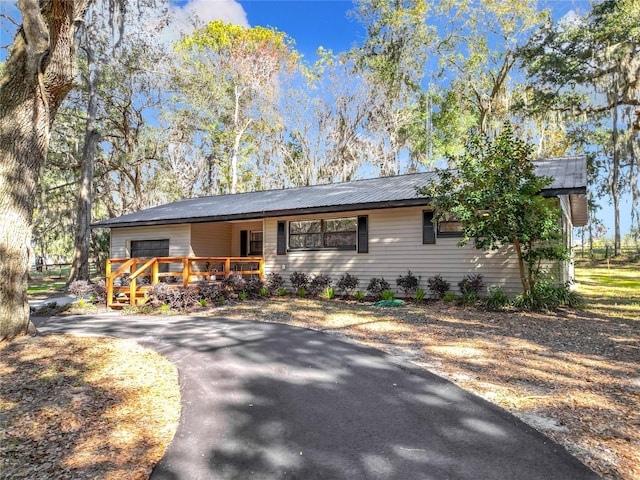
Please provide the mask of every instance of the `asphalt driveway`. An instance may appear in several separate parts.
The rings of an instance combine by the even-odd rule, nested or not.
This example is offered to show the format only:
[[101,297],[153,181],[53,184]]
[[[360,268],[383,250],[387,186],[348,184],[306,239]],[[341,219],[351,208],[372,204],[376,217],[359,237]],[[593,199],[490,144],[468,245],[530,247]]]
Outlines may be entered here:
[[153,473],[151,479],[316,480],[344,479],[349,480],[479,480],[483,479],[518,480],[587,480],[600,478],[569,454],[564,449],[514,417],[442,379],[376,350],[355,345],[329,335],[284,325],[201,317],[122,316],[115,313],[91,317],[77,316],[36,319],[40,332],[71,332],[132,338],[158,351],[176,364],[180,373],[183,408],[181,422],[173,442]]

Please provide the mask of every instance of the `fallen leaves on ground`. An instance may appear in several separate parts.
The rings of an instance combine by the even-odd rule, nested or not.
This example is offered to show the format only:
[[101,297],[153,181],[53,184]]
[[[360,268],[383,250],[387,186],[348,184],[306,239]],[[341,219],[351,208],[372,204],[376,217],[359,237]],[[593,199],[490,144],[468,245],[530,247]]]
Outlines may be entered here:
[[80,337],[69,335],[49,335],[22,338],[0,343],[0,468],[2,478],[21,479],[146,479],[170,443],[177,428],[180,412],[180,395],[177,370],[170,362],[160,355],[142,347],[134,341],[100,337]]
[[285,323],[341,335],[403,357],[504,408],[566,447],[572,454],[608,480],[640,480],[640,322],[577,310],[553,313],[491,312],[439,302],[421,306],[409,305],[403,308],[382,309],[351,302],[298,299],[276,299],[261,303],[239,303],[214,310],[216,316]]

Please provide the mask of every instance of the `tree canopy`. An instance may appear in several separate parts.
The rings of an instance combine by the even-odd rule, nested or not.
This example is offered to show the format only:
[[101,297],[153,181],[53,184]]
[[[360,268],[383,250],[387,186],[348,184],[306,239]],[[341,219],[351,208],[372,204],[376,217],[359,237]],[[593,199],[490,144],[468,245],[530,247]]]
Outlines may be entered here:
[[437,170],[439,179],[420,192],[430,197],[430,202],[435,208],[434,220],[453,218],[461,223],[463,235],[461,245],[471,242],[477,248],[494,250],[511,244],[517,253],[523,292],[527,294],[532,291],[548,266],[545,262],[565,259],[569,251],[561,245],[562,228],[558,220],[561,213],[554,200],[541,197],[541,191],[552,182],[551,178],[537,176],[531,156],[533,147],[515,136],[511,125],[507,123],[499,136],[492,141],[485,136],[476,136],[470,142],[465,153],[459,157],[449,159],[455,169]]

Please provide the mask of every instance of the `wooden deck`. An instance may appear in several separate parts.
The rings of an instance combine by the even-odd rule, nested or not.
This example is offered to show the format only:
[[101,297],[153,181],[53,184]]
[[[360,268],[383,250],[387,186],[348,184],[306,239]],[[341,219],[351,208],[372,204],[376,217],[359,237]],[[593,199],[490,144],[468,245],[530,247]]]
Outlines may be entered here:
[[264,276],[264,259],[260,257],[159,257],[150,259],[131,258],[107,259],[106,272],[107,306],[111,308],[120,308],[127,305],[135,306],[144,304],[148,301],[147,294],[149,287],[163,281],[172,286],[186,286],[203,280],[212,281],[221,280],[231,274],[236,274],[244,276],[256,276],[262,280]]

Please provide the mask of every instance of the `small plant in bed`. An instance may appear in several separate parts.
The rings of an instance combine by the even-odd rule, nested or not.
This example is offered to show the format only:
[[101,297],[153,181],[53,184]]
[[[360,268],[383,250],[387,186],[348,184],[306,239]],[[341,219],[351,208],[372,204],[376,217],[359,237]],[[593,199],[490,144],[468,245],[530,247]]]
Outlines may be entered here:
[[480,274],[472,274],[470,275],[466,275],[458,284],[460,290],[463,295],[467,293],[473,293],[478,297],[484,285],[483,276]]
[[390,290],[390,286],[388,282],[383,278],[372,277],[367,287],[367,291],[371,297],[377,300],[381,298],[382,292]]
[[293,288],[297,291],[304,288],[306,292],[309,285],[310,280],[309,275],[304,272],[296,272],[291,273],[289,280]]
[[335,295],[335,289],[331,287],[328,287],[325,291],[321,293],[321,297],[327,299],[333,299]]
[[359,284],[359,279],[355,276],[348,273],[344,273],[339,279],[336,285],[337,290],[341,292],[343,296],[347,296],[351,294],[356,290]]
[[382,300],[387,300],[385,301],[393,300],[394,298],[394,292],[390,290],[386,290],[382,292],[381,291],[381,296]]
[[496,311],[501,310],[507,306],[510,302],[509,298],[504,292],[500,286],[489,287],[489,294],[485,301],[486,308],[490,310],[494,310]]
[[429,290],[431,291],[436,299],[443,299],[445,295],[448,291],[450,287],[450,282],[444,280],[442,276],[439,274],[428,279],[427,282]]
[[408,275],[400,276],[396,279],[396,284],[404,293],[405,297],[412,297],[416,291],[418,289],[421,277],[417,277],[409,270],[407,274]]
[[280,274],[271,272],[273,273],[268,274],[266,278],[265,285],[266,288],[270,294],[277,293],[284,285],[284,278]]
[[310,294],[315,296],[320,294],[325,291],[330,287],[332,283],[332,279],[328,275],[324,274],[318,274],[309,282],[308,291]]

